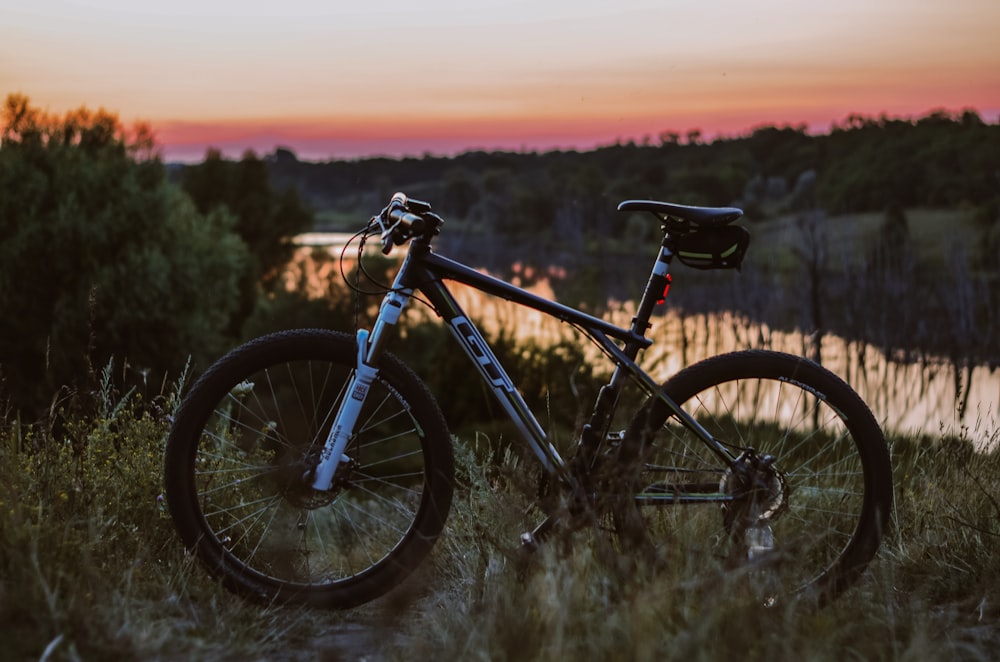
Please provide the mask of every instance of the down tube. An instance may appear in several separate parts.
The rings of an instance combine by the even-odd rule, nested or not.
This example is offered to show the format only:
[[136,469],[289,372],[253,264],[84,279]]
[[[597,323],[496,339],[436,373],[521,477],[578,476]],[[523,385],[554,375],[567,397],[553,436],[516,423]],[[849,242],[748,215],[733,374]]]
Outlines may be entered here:
[[549,473],[556,474],[562,470],[564,463],[557,451],[547,440],[547,436],[536,418],[515,387],[511,379],[476,326],[471,322],[447,289],[439,280],[423,284],[420,288],[444,320],[464,351],[476,367],[485,383],[489,385],[497,400]]

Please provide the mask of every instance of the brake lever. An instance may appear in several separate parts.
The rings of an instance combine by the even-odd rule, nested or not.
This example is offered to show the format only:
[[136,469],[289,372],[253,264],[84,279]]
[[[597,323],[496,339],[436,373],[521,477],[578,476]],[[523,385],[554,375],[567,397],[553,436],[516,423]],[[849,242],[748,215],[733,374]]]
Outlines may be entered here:
[[382,251],[383,255],[388,255],[395,244],[393,236],[396,229],[400,222],[398,221],[387,228],[385,227],[384,223],[380,224],[381,227],[385,228],[381,233],[380,238],[383,246]]
[[390,226],[386,225],[390,205],[387,205],[379,214],[371,217],[368,224],[369,230],[369,234],[378,234],[382,245],[382,253],[388,255],[392,248],[392,234],[398,222]]

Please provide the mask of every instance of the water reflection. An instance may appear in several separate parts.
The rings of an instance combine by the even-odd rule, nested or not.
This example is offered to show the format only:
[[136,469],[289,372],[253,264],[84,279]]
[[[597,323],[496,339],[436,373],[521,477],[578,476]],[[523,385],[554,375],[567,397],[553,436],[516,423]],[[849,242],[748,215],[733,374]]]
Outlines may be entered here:
[[[826,334],[821,343],[823,365],[847,381],[868,404],[885,430],[904,434],[965,435],[983,450],[999,440],[1000,410],[1000,373],[985,366],[957,367],[943,358],[925,356],[919,361],[894,360],[874,346]],[[697,360],[739,349],[763,348],[813,357],[815,337],[798,331],[784,332],[733,313],[686,314],[676,309],[670,309],[655,318],[648,334],[655,342],[641,357],[643,368],[662,381]],[[527,310],[505,301],[490,298],[458,285],[454,287],[457,300],[491,334],[505,330],[520,339],[531,338],[543,345],[576,337],[599,360],[598,351],[568,326],[534,311]],[[631,303],[611,302],[603,317],[621,326],[628,326],[635,308]],[[552,287],[543,279],[529,288],[543,296],[553,296]]]
[[[821,362],[857,390],[886,430],[902,434],[963,435],[984,449],[1000,441],[1000,373],[985,366],[957,366],[943,357],[923,355],[917,360],[889,356],[873,345],[827,334],[821,340]],[[665,379],[695,361],[735,349],[764,348],[814,357],[816,337],[797,331],[783,331],[741,315],[729,313],[687,313],[669,307],[654,319],[649,335],[655,343],[640,359],[644,368],[659,379]],[[531,338],[540,345],[568,340],[580,343],[599,360],[598,352],[572,328],[535,311],[489,297],[459,285],[453,285],[454,294],[462,306],[491,335],[503,331],[519,339]],[[290,287],[303,288],[314,297],[341,295],[339,265],[332,255],[312,249],[301,249],[286,277]],[[515,283],[531,281],[529,290],[548,298],[557,298],[549,274],[526,274],[513,267],[507,273]],[[603,317],[621,326],[629,326],[635,304],[611,301],[601,307]],[[423,307],[415,306],[407,314],[419,320],[434,319]],[[339,258],[340,250],[330,251]]]

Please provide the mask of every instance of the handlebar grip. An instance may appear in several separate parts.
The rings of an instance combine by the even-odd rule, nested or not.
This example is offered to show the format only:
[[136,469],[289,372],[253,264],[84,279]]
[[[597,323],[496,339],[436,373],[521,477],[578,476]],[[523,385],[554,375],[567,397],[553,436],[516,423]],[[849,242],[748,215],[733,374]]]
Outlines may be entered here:
[[423,227],[423,218],[416,214],[410,213],[404,206],[397,204],[394,199],[394,202],[390,204],[387,216],[393,224],[398,223],[403,226],[408,230],[412,229],[415,232],[421,232]]

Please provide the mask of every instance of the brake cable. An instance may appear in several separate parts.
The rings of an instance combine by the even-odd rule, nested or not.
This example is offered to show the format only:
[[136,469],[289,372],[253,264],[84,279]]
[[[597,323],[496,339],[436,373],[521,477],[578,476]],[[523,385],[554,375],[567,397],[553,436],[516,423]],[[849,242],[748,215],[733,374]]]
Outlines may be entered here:
[[[360,296],[380,296],[390,292],[401,292],[404,288],[394,288],[390,285],[383,284],[364,267],[363,255],[368,237],[380,234],[383,224],[379,222],[379,218],[373,216],[369,221],[368,225],[351,236],[342,248],[339,260],[339,269],[344,282],[352,292],[354,312],[354,326],[356,331],[359,327],[360,309]],[[353,284],[345,270],[346,255],[349,247],[358,239],[357,258],[357,268]],[[409,296],[434,311],[432,304],[414,292]],[[374,290],[363,289],[361,285],[361,274],[378,289]]]

